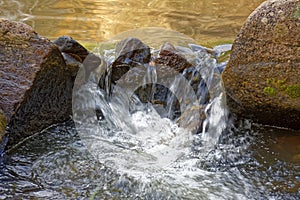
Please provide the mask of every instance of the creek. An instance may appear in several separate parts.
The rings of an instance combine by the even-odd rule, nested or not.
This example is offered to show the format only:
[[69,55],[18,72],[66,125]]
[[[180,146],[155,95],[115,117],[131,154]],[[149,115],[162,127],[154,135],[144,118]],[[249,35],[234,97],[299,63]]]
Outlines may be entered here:
[[[147,65],[141,65],[128,73],[116,84],[110,96],[96,85],[97,81],[92,81],[74,90],[77,95],[73,102],[73,121],[54,125],[28,138],[12,148],[0,157],[0,199],[292,199],[300,199],[300,131],[295,131],[259,125],[247,120],[233,119],[227,107],[220,74],[228,59],[228,45],[213,46],[210,50],[197,44],[205,40],[232,40],[250,10],[255,8],[253,1],[238,1],[233,12],[242,9],[242,17],[227,10],[234,6],[228,1],[220,5],[219,1],[202,1],[201,5],[194,1],[189,4],[174,3],[172,8],[169,1],[140,1],[137,5],[128,0],[127,4],[113,1],[9,1],[4,0],[1,5],[1,15],[31,24],[41,34],[53,39],[63,34],[71,35],[82,41],[88,40],[98,42],[93,49],[107,64],[115,60],[113,44],[122,37],[136,36],[149,45],[154,56],[162,42],[169,41],[196,64],[192,74],[200,74],[205,83],[205,90],[199,82],[200,93],[192,92],[191,85],[192,78],[187,79],[176,72],[174,77],[169,80],[160,77],[160,68]],[[174,95],[167,96],[170,104],[177,98],[180,103],[180,118],[171,118],[172,106],[163,107],[148,103],[142,103],[134,93],[136,89],[148,83],[164,84]],[[149,27],[156,21],[153,17],[163,9],[169,9],[166,13],[162,13],[158,25],[185,33],[188,37],[175,31]],[[199,129],[199,115],[192,110],[205,105],[204,113],[206,117]],[[202,17],[196,14],[195,4],[203,7]],[[142,14],[146,16],[143,21],[136,21],[136,17]],[[140,27],[143,22],[148,27],[129,31],[134,28]],[[134,14],[127,16],[128,11],[133,5]],[[129,82],[133,77],[140,77],[135,83]],[[212,13],[204,9],[214,7]],[[101,116],[97,115],[97,110],[101,110]],[[124,10],[120,11],[120,6],[124,6]],[[223,22],[219,16],[225,16]],[[12,4],[19,8],[12,9]],[[179,24],[177,18],[183,19]],[[145,10],[138,10],[139,6]],[[83,7],[90,8],[84,11]],[[205,101],[208,94],[209,100]]]

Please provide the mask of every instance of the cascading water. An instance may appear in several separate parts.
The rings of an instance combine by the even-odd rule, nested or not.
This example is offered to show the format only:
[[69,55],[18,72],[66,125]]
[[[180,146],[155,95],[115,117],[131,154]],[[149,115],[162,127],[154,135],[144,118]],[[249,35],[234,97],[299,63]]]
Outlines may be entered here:
[[[243,198],[243,194],[233,194],[212,183],[211,193],[196,189],[205,187],[206,181],[204,176],[216,176],[220,179],[227,178],[225,174],[205,171],[198,167],[204,158],[209,156],[216,146],[222,133],[226,129],[227,117],[227,112],[219,69],[225,64],[219,63],[205,48],[190,44],[191,48],[179,47],[182,51],[195,59],[195,66],[191,72],[192,76],[187,80],[184,75],[187,71],[180,74],[171,69],[166,70],[174,77],[168,79],[160,75],[166,72],[161,70],[161,67],[147,64],[133,68],[122,77],[112,89],[100,89],[96,82],[89,82],[76,89],[73,107],[76,126],[80,136],[91,153],[103,164],[117,170],[118,173],[135,178],[143,184],[157,184],[178,198],[187,198],[192,199],[196,196],[200,197],[208,195],[212,198],[220,197],[220,193],[215,194],[214,190],[222,190],[222,195],[230,197],[239,197]],[[149,84],[160,84],[165,86],[174,94],[168,96],[167,104],[172,104],[175,98],[179,100],[182,114],[176,121],[161,116],[152,104],[141,102],[134,92],[138,87]],[[198,82],[198,94],[195,94],[190,82],[199,74],[205,83],[206,92],[202,92],[203,86]],[[202,131],[195,132],[195,125],[200,125],[199,107],[204,108],[206,118],[203,123]],[[114,50],[104,51],[104,55],[100,55],[108,66],[114,58]],[[96,114],[97,109],[101,109],[102,117],[99,121]],[[203,106],[203,99],[207,98],[208,92],[210,100]],[[250,187],[241,179],[239,180],[244,187]],[[171,108],[167,106],[166,111],[170,117]],[[224,46],[227,52],[231,46]],[[112,91],[109,95],[104,91]],[[193,108],[197,108],[196,112],[192,112]],[[81,113],[89,110],[89,114]],[[153,89],[149,96],[153,95]]]
[[[0,199],[168,199],[299,199],[299,154],[295,153],[290,160],[274,150],[283,148],[276,142],[289,135],[293,141],[299,137],[297,133],[255,125],[247,121],[236,121],[235,125],[229,120],[221,78],[221,72],[229,58],[222,59],[232,45],[223,45],[210,49],[192,44],[187,47],[177,46],[178,51],[183,54],[193,66],[180,73],[166,66],[158,66],[152,62],[145,64],[138,63],[110,87],[109,72],[104,81],[107,88],[98,88],[98,74],[105,74],[110,65],[115,59],[115,49],[94,52],[103,60],[101,67],[106,70],[84,74],[84,67],[78,74],[74,91],[73,105],[75,126],[73,121],[55,125],[30,137],[0,157]],[[153,48],[152,56],[157,58],[159,51]],[[165,96],[159,96],[160,92],[165,92]]]

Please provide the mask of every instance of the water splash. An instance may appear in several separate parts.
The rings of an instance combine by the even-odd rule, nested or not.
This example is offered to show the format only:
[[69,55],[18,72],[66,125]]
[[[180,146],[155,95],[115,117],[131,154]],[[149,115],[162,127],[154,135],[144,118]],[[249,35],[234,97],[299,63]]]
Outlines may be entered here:
[[[219,138],[226,126],[227,115],[220,75],[218,69],[219,65],[213,55],[202,49],[195,49],[184,47],[177,48],[195,62],[195,67],[181,74],[169,68],[158,67],[145,64],[133,68],[118,81],[109,95],[105,91],[112,90],[108,88],[103,90],[98,87],[97,82],[89,82],[81,86],[79,90],[74,92],[73,105],[74,117],[80,136],[92,154],[101,162],[107,166],[116,169],[122,174],[128,174],[142,180],[146,183],[150,181],[163,179],[167,182],[181,177],[183,181],[189,180],[186,187],[200,186],[198,182],[193,181],[195,173],[199,175],[205,172],[196,167],[198,160],[190,159],[194,142],[200,138],[203,144],[202,148],[209,152],[217,143]],[[175,99],[179,100],[182,115],[179,119],[173,120],[159,114],[155,105],[148,103],[142,103],[134,93],[135,89],[148,84],[160,84],[168,88],[172,93],[168,97],[167,116],[171,116],[171,105]],[[104,50],[101,56],[107,67],[114,61],[114,50]],[[200,123],[200,108],[206,107],[205,112],[207,117],[203,124],[203,131],[192,135],[192,130],[196,130]],[[193,88],[190,82],[200,76],[202,80]],[[99,108],[104,117],[99,120],[95,112]],[[208,92],[210,96],[210,101],[204,104],[207,98]],[[188,169],[199,171],[191,173]],[[186,74],[191,74],[187,80]],[[151,99],[154,93],[149,93]],[[153,49],[153,56],[157,50]],[[205,81],[205,87],[202,86]]]

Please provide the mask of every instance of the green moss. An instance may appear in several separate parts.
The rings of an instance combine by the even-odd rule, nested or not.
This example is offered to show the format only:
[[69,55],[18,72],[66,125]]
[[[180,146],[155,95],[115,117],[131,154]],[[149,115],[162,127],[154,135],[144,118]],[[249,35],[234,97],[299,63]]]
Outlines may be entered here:
[[263,91],[264,91],[264,93],[270,96],[274,96],[276,93],[275,89],[272,87],[265,87]]
[[272,96],[276,94],[276,92],[283,92],[285,93],[292,98],[299,98],[300,96],[300,85],[298,84],[296,84],[288,85],[286,82],[287,79],[279,80],[273,78],[270,78],[266,79],[266,86],[263,91],[264,93],[269,95]]
[[300,85],[298,84],[295,84],[287,86],[286,91],[285,89],[286,94],[287,94],[292,98],[299,98],[300,96]]
[[277,90],[279,91],[283,91],[286,90],[287,87],[286,80],[287,79],[279,80],[271,78],[267,79],[266,82],[267,86],[273,87]]
[[276,88],[280,91],[284,91],[286,88],[287,87],[286,83],[286,79],[284,80],[277,80],[276,83]]

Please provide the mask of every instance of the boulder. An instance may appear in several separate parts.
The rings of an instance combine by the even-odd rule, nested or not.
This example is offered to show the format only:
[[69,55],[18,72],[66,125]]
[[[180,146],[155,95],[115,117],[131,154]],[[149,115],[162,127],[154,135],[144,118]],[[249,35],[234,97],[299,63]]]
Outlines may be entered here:
[[4,19],[0,19],[0,90],[1,94],[0,105],[0,110],[4,111],[7,121],[7,128],[8,138],[7,149],[23,140],[25,138],[55,123],[62,122],[70,118],[72,111],[72,89],[74,81],[74,70],[67,68],[64,60],[58,47],[47,39],[40,36],[28,25],[18,22],[12,22]]
[[234,42],[229,62],[222,75],[225,88],[227,95],[227,99],[230,111],[240,117],[250,118],[259,123],[295,129],[300,129],[300,48],[300,0],[271,0],[265,2],[261,5],[251,14],[242,28]]

